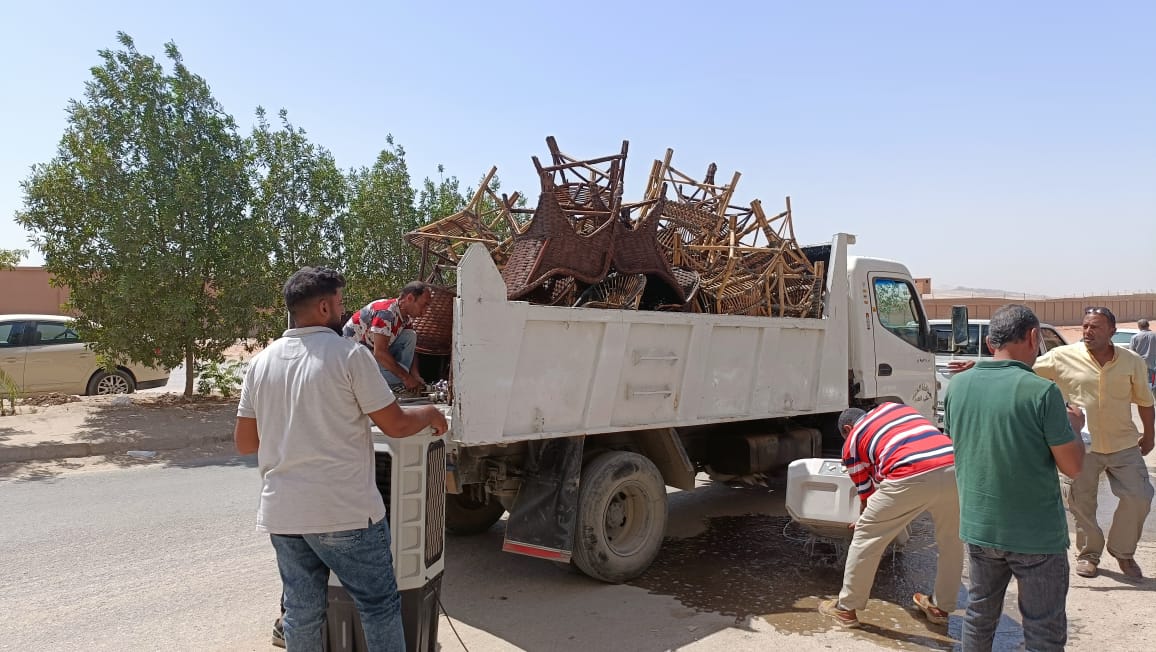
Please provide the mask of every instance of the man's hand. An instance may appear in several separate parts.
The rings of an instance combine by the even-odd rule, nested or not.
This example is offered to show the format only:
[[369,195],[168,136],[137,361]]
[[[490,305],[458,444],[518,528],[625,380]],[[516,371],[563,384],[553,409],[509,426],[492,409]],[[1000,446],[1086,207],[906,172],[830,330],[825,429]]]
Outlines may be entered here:
[[952,360],[947,363],[947,370],[952,373],[960,373],[968,370],[975,366],[976,362],[973,360]]
[[425,386],[424,380],[415,374],[411,373],[402,377],[403,383],[407,390],[415,391],[418,390],[423,390]]
[[1146,455],[1152,451],[1156,442],[1156,438],[1152,432],[1150,432],[1143,435],[1139,438],[1138,443],[1142,455]]
[[429,410],[429,425],[434,431],[434,436],[442,436],[448,429],[448,424],[443,413],[434,406],[423,406]]
[[1079,436],[1085,424],[1086,418],[1081,409],[1077,406],[1071,404],[1067,404],[1067,415],[1073,431]]

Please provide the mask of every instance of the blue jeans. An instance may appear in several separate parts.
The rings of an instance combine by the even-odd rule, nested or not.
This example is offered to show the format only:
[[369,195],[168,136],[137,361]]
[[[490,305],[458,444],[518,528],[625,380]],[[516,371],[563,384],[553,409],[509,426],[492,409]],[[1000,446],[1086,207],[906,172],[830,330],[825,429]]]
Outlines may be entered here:
[[970,571],[969,600],[963,624],[961,641],[964,652],[990,652],[997,627],[1001,617],[1006,589],[1012,577],[1016,578],[1019,591],[1018,605],[1021,613],[1026,648],[1029,652],[1063,650],[1067,639],[1066,601],[1069,585],[1069,567],[1066,553],[1050,554],[1024,554],[967,544]]
[[[407,370],[411,369],[416,349],[417,333],[411,329],[402,329],[390,344],[389,350],[390,354],[399,365]],[[383,377],[391,387],[403,383],[401,379],[388,370],[379,367]]]
[[283,585],[284,614],[283,621],[285,639],[288,652],[319,652],[322,648],[322,627],[327,606],[328,578],[330,569],[353,598],[359,612],[368,650],[372,652],[403,652],[405,647],[400,601],[393,568],[388,527],[384,518],[366,528],[319,534],[293,535],[270,535]]

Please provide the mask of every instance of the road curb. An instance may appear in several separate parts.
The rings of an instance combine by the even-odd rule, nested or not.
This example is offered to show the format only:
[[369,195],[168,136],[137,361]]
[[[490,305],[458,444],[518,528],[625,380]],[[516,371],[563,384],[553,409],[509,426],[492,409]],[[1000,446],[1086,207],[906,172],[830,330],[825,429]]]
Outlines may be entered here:
[[49,442],[32,445],[0,445],[0,464],[33,462],[116,454],[132,450],[150,450],[154,451],[173,450],[219,443],[233,440],[233,432],[224,432],[215,434],[187,437],[147,437],[130,441],[110,440],[87,443],[77,442]]

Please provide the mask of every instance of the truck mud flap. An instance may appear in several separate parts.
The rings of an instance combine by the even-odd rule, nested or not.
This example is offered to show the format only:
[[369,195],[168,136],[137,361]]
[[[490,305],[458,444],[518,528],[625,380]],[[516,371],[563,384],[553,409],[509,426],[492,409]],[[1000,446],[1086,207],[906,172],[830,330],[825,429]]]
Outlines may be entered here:
[[570,437],[537,442],[517,497],[508,517],[503,551],[562,562],[569,562],[573,546],[577,512],[579,484],[582,465],[584,437]]

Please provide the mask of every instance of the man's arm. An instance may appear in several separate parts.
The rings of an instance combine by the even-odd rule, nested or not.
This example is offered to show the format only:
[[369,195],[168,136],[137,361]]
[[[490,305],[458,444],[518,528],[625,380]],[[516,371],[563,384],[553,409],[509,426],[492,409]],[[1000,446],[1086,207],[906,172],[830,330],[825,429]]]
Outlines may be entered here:
[[1156,420],[1156,407],[1149,406],[1147,407],[1138,407],[1138,410],[1142,426],[1142,433],[1138,442],[1142,455],[1146,455],[1152,451],[1156,442],[1156,431],[1154,431],[1154,420]]
[[1085,445],[1079,431],[1083,425],[1083,416],[1078,407],[1066,404],[1057,386],[1053,383],[1044,395],[1041,406],[1042,423],[1045,443],[1049,446],[1058,470],[1070,478],[1075,478],[1081,472],[1085,453]]
[[444,434],[448,428],[444,415],[433,405],[416,406],[403,408],[394,402],[383,408],[373,412],[368,415],[383,433],[392,438],[403,438],[411,436],[428,427],[433,427],[435,437]]
[[1154,401],[1152,392],[1148,384],[1147,362],[1136,355],[1133,359],[1133,370],[1131,376],[1132,391],[1131,402],[1136,404],[1142,427],[1142,433],[1137,442],[1142,454],[1146,455],[1153,450],[1156,439],[1154,435],[1154,414],[1156,410],[1153,406]]
[[1054,459],[1057,467],[1061,472],[1070,478],[1075,478],[1081,472],[1085,454],[1085,445],[1081,437],[1077,437],[1076,439],[1065,444],[1050,447]]
[[1033,371],[1038,375],[1049,380],[1056,382],[1059,374],[1057,367],[1058,363],[1056,359],[1055,349],[1052,350],[1037,358],[1035,362],[1032,366]]
[[392,373],[404,383],[407,389],[419,389],[424,387],[424,383],[408,370],[399,364],[389,351],[390,339],[387,335],[380,333],[372,333],[373,343],[373,355],[379,366]]
[[252,454],[257,452],[259,447],[259,435],[257,426],[257,422],[255,418],[237,417],[235,425],[234,435],[235,447],[239,454],[244,455]]

